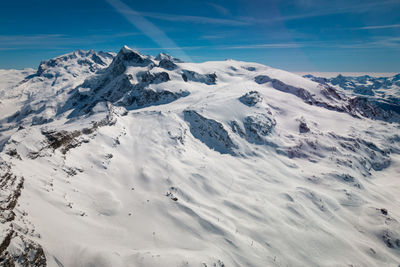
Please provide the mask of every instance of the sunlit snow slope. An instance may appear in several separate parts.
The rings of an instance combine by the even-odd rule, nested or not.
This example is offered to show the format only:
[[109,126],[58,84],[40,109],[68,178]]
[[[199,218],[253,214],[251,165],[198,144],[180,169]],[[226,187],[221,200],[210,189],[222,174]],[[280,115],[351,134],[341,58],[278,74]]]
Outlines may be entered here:
[[48,266],[397,266],[400,262],[400,125],[400,117],[397,111],[382,107],[366,98],[339,91],[330,85],[312,81],[294,74],[258,64],[230,60],[218,62],[186,63],[163,53],[156,57],[144,56],[126,46],[117,54],[89,51],[79,51],[43,62],[36,73],[28,73],[18,82],[0,91],[1,110],[0,127],[1,227],[0,264]]

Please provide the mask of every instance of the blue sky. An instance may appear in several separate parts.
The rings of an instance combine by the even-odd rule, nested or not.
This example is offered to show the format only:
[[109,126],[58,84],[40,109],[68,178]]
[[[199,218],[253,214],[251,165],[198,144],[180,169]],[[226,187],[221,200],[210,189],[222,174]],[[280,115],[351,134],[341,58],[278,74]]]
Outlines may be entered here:
[[142,53],[155,55],[161,52],[167,52],[178,57],[197,62],[212,60],[234,59],[259,62],[267,65],[292,71],[400,72],[400,0],[338,0],[334,1],[318,0],[280,0],[270,1],[248,0],[218,1],[176,0],[166,1],[106,0],[71,0],[67,1],[35,0],[2,1],[0,12],[0,68],[12,68],[37,67],[40,61],[79,49],[91,49],[117,52],[124,44],[137,49]]

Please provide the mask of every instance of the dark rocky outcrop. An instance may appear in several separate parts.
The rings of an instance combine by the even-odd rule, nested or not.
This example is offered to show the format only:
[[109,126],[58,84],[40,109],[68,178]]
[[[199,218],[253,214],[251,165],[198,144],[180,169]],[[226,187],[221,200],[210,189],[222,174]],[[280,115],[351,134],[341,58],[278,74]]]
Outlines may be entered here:
[[42,247],[38,244],[30,240],[25,236],[26,232],[15,229],[12,225],[12,222],[16,220],[17,215],[15,209],[24,184],[24,178],[16,176],[12,172],[11,166],[4,161],[0,161],[0,188],[2,195],[0,202],[0,223],[8,225],[8,229],[4,229],[0,236],[0,266],[46,266],[46,259]]
[[276,121],[266,114],[262,113],[256,113],[256,114],[248,116],[244,119],[243,124],[245,129],[246,135],[245,137],[248,142],[258,144],[264,144],[268,143],[265,138],[271,133],[273,129],[276,124]]
[[128,65],[129,66],[138,66],[142,67],[147,66],[155,66],[155,63],[148,57],[143,56],[136,51],[124,46],[118,53],[109,67],[109,71],[111,72],[114,77],[118,76],[124,73]]
[[212,119],[205,118],[197,112],[193,110],[184,110],[184,118],[189,124],[192,135],[210,148],[223,154],[228,154],[235,155],[234,149],[237,147],[233,142],[230,137],[228,133],[224,128],[222,124]]
[[216,84],[216,80],[217,76],[215,73],[211,74],[200,74],[196,72],[188,70],[182,70],[182,79],[186,82],[191,81],[203,83],[209,85],[211,85]]
[[306,123],[307,122],[301,121],[300,120],[299,128],[299,132],[301,133],[305,133],[310,132],[310,129]]
[[251,91],[247,93],[239,98],[239,101],[244,104],[250,107],[255,106],[257,103],[262,102],[263,99],[259,92],[255,91]]
[[162,68],[169,70],[174,70],[178,68],[178,66],[172,61],[168,59],[161,59],[159,63],[159,67]]

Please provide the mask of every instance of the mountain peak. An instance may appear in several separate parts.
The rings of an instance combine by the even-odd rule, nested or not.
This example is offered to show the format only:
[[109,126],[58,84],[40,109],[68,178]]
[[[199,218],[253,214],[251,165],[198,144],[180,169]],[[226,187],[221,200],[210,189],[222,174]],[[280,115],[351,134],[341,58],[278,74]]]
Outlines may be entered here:
[[157,61],[166,60],[176,63],[182,63],[183,61],[170,55],[166,53],[160,53],[156,56],[155,60],[156,58]]
[[141,55],[137,50],[132,49],[125,45],[120,50],[110,65],[110,69],[114,76],[117,76],[121,74],[126,70],[127,66],[147,66],[154,63],[149,56],[145,56]]
[[[39,66],[37,72],[37,76],[45,75],[49,77],[53,77],[53,72],[59,72],[65,70],[72,70],[76,66],[89,66],[91,73],[102,67],[108,66],[111,61],[114,57],[111,53],[107,53],[103,52],[96,53],[93,49],[89,50],[80,50],[80,49],[73,52],[47,60],[42,61]],[[57,71],[54,70],[57,68],[62,68]]]
[[116,56],[125,57],[125,60],[130,60],[130,59],[135,57],[139,57],[143,58],[143,55],[142,55],[136,50],[129,47],[125,45],[120,49],[120,50]]

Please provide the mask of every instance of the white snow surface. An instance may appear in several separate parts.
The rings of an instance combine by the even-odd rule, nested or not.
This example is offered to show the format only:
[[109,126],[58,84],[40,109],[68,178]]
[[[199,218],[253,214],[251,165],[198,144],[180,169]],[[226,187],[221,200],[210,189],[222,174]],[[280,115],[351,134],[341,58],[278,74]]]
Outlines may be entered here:
[[[399,123],[368,118],[310,103],[298,96],[295,88],[302,88],[317,101],[336,107],[346,106],[345,95],[340,99],[325,96],[322,85],[294,74],[259,64],[230,60],[218,62],[186,63],[175,61],[173,70],[158,66],[162,57],[143,56],[125,46],[118,55],[95,54],[104,59],[104,65],[95,62],[80,64],[79,59],[91,58],[95,51],[81,51],[63,56],[67,59],[45,69],[49,76],[38,75],[12,85],[7,81],[33,74],[8,71],[0,72],[6,84],[0,92],[0,103],[12,103],[14,109],[1,107],[0,159],[11,164],[13,173],[26,179],[16,212],[23,213],[24,220],[15,220],[15,224],[30,231],[24,235],[42,246],[49,266],[397,266],[400,262],[400,138]],[[74,146],[64,151],[65,146],[51,147],[44,132],[52,131],[80,132],[74,138]],[[106,120],[112,121],[98,127],[93,132],[81,133],[96,121]],[[147,71],[155,77],[155,82],[147,82],[141,75]],[[166,71],[170,80],[161,80],[157,74]],[[256,82],[257,76],[268,77],[268,82]],[[21,159],[6,152],[16,150]],[[181,75],[185,73],[189,76],[186,82]],[[147,91],[155,92],[149,98]]]
[[17,70],[0,70],[0,107],[1,111],[0,118],[2,118],[16,111],[16,109],[14,106],[15,103],[11,103],[5,99],[4,100],[4,95],[9,92],[13,90],[13,87],[19,83],[26,77],[35,73],[35,70],[31,69]]

